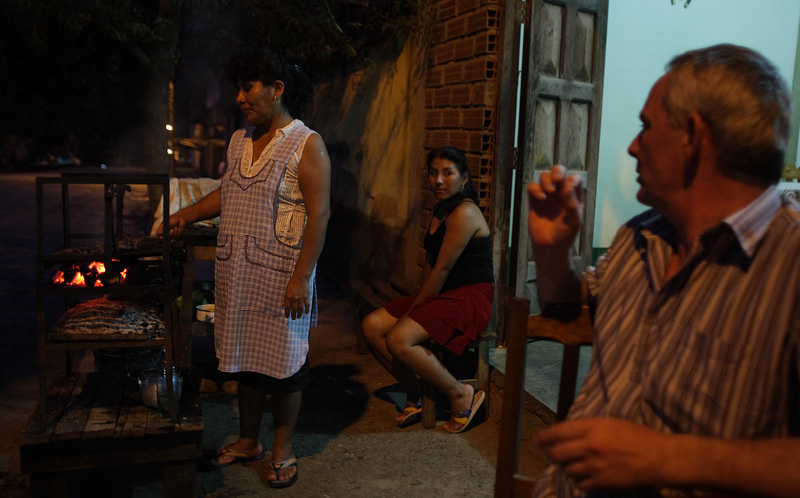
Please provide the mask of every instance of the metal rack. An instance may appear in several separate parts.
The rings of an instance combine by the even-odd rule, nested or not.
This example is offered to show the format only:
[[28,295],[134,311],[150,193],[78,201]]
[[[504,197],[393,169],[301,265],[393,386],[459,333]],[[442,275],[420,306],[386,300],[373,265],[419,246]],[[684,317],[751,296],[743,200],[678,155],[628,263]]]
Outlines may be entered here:
[[[37,263],[36,272],[39,385],[40,399],[37,414],[39,422],[43,428],[47,402],[47,354],[51,351],[65,351],[107,348],[123,348],[164,347],[165,353],[167,396],[171,422],[177,422],[177,403],[173,383],[173,321],[172,304],[174,300],[173,263],[169,237],[162,237],[158,244],[138,249],[120,249],[115,246],[115,238],[123,233],[123,197],[132,185],[142,185],[160,187],[163,201],[164,223],[169,226],[169,176],[152,174],[64,174],[59,177],[40,177],[36,178],[37,232]],[[70,300],[78,300],[100,295],[121,296],[145,295],[154,299],[162,306],[165,329],[164,337],[146,338],[135,340],[103,339],[94,340],[53,338],[45,307],[45,298],[48,294],[64,296],[64,310],[68,309]],[[138,285],[123,285],[117,282],[101,287],[72,287],[56,286],[46,282],[46,274],[59,264],[99,261],[113,269],[117,261],[133,262],[147,260],[149,266],[157,268],[160,277],[157,281]],[[70,187],[98,185],[103,187],[103,233],[84,233],[72,229],[70,214]],[[60,185],[60,207],[63,233],[62,248],[54,252],[46,248],[45,217],[54,215],[50,204],[58,204],[57,197],[46,197],[45,190],[54,190]],[[65,254],[64,249],[75,247],[76,242],[99,240],[100,251]]]

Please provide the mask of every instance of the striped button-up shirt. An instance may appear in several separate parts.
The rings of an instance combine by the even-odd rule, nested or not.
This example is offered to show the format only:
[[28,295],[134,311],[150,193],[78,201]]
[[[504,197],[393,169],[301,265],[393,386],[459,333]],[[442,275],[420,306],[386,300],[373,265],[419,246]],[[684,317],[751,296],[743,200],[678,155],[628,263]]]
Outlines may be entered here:
[[[778,437],[798,434],[798,384],[800,377],[798,354],[800,322],[800,206],[770,188],[755,201],[698,237],[684,266],[669,281],[664,278],[676,241],[675,227],[651,209],[632,219],[621,228],[606,255],[584,275],[595,310],[595,339],[590,370],[568,418],[615,417],[639,423],[664,432],[732,438]],[[572,482],[551,465],[537,484],[540,496],[581,496]],[[687,490],[654,489],[620,496],[682,496]]]

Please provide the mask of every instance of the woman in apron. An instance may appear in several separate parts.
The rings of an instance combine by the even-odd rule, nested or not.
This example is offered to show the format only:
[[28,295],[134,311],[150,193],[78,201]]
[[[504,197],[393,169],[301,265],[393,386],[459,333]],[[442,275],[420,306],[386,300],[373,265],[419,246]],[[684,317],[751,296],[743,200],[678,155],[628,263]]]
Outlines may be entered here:
[[267,395],[271,395],[275,431],[271,454],[270,487],[287,487],[297,482],[297,462],[292,447],[292,433],[300,410],[302,391],[309,382],[308,347],[309,328],[316,325],[317,303],[315,280],[316,264],[322,249],[329,217],[330,163],[323,139],[297,119],[311,86],[298,67],[267,49],[233,58],[227,72],[238,88],[236,100],[248,125],[233,134],[227,152],[227,166],[219,189],[194,204],[170,216],[171,234],[178,236],[186,224],[220,215],[215,267],[215,346],[220,371],[231,373],[237,381],[240,418],[240,439],[205,459],[211,469],[264,458],[266,453],[258,437]]

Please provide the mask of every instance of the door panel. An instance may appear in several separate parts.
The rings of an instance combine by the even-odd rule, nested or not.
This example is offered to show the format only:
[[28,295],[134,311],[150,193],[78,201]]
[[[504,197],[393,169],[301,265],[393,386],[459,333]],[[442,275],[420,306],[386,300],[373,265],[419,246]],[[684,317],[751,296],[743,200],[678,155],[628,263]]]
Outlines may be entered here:
[[[577,271],[591,263],[596,181],[608,0],[529,0],[522,2],[508,2],[507,8],[525,13],[517,18],[518,26],[506,26],[506,36],[515,37],[521,51],[521,68],[504,67],[502,80],[508,89],[514,88],[516,69],[520,70],[520,99],[516,106],[523,114],[519,116],[519,151],[513,164],[504,164],[514,170],[517,182],[506,182],[504,188],[515,187],[507,195],[510,203],[495,212],[511,209],[513,225],[510,229],[510,246],[507,254],[508,284],[514,287],[516,296],[528,297],[535,304],[535,269],[530,256],[530,244],[527,232],[527,199],[524,186],[554,164],[563,164],[572,173],[578,173],[584,178],[584,227],[574,247],[574,263]],[[507,112],[504,118],[513,119]],[[514,39],[505,46],[513,46]]]

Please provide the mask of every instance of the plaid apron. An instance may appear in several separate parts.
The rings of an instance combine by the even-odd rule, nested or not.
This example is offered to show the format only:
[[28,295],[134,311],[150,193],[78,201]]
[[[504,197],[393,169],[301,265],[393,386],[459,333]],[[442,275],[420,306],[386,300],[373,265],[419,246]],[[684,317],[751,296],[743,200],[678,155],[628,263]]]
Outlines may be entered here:
[[232,138],[228,151],[228,166],[221,183],[221,213],[215,263],[215,345],[220,370],[226,372],[253,371],[280,379],[294,375],[305,362],[308,350],[309,327],[316,325],[317,306],[315,276],[311,277],[312,312],[294,320],[285,318],[282,305],[285,290],[298,258],[306,216],[301,197],[298,202],[285,195],[286,172],[295,153],[313,131],[300,122],[296,121],[283,129],[288,131],[268,153],[267,162],[254,177],[246,177],[241,174],[242,157],[247,141],[251,140],[251,129],[237,131]]

